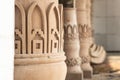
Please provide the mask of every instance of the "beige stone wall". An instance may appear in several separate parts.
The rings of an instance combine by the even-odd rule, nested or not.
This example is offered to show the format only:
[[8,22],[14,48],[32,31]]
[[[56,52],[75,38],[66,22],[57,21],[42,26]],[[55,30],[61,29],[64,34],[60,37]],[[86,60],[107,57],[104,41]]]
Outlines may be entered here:
[[93,8],[92,12],[93,18],[92,17],[93,22],[92,24],[95,30],[95,37],[96,43],[97,43],[104,46],[106,50],[120,50],[120,42],[119,44],[120,38],[120,23],[119,25],[120,21],[120,8],[119,10],[120,6],[120,1],[118,0],[93,0],[93,5],[92,10]]

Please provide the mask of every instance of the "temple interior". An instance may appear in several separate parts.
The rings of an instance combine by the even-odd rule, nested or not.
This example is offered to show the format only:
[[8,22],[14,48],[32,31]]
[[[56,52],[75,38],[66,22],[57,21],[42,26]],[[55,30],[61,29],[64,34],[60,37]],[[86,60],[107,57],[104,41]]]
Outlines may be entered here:
[[14,65],[15,69],[14,70],[14,79],[17,80],[120,80],[120,0],[15,0],[15,50]]

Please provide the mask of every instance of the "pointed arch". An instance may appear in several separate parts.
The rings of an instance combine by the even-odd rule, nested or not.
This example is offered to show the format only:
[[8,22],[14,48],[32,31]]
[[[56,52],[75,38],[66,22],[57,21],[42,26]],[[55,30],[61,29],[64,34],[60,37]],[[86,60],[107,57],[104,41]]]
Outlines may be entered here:
[[[21,46],[21,50],[19,51],[21,54],[25,54],[26,52],[26,23],[25,25],[26,20],[25,17],[26,19],[25,11],[21,3],[17,1],[15,1],[15,18],[16,18],[15,22],[16,20],[15,24],[16,22],[15,29],[15,39],[17,34],[21,39],[19,40],[15,40],[15,42],[20,41],[19,46],[20,48]],[[18,17],[18,21],[17,19]],[[16,44],[17,44],[17,43],[16,42]],[[17,49],[17,51],[18,51],[18,50]]]
[[45,48],[47,43],[46,42],[47,38],[46,40],[47,37],[46,36],[47,29],[46,28],[46,19],[45,14],[38,3],[37,2],[33,2],[29,8],[28,11],[27,19],[28,23],[27,21],[28,26],[27,24],[27,29],[28,33],[27,31],[28,37],[28,53],[30,54],[35,50],[32,50],[32,44],[33,38],[34,38],[36,33],[40,33],[41,36],[42,34],[43,40],[41,40],[45,43],[43,43],[44,47],[43,49],[45,50],[41,50],[44,52],[46,51],[46,48]]
[[33,22],[32,17],[34,17],[32,14],[34,13],[34,9],[36,11],[35,9],[39,10],[37,14],[37,12],[35,13],[40,16],[36,16],[40,18],[36,18],[39,20],[41,19],[40,23],[42,28],[43,28],[43,32],[45,32],[46,28],[46,24],[45,20],[46,22],[45,16],[40,6],[37,2],[33,2],[28,11],[28,18],[27,16],[28,20],[28,28],[31,32],[32,28],[32,27],[36,27],[37,26],[33,26],[33,24],[32,20]]
[[[57,5],[55,5],[55,3],[51,3],[50,7],[48,8],[48,14],[47,15],[49,16],[47,18],[48,18],[48,25],[49,27],[48,28],[52,27],[52,24],[49,23],[52,21],[51,19],[53,19],[56,18],[56,22],[55,22],[56,23],[56,26],[55,27],[56,27],[56,29],[59,31],[60,30],[60,13]],[[51,13],[53,13],[52,15],[53,15],[53,16],[51,16]],[[53,17],[54,16],[54,17]]]
[[26,18],[25,20],[26,15],[25,17],[25,11],[21,3],[17,1],[15,1],[15,8],[16,6],[19,10],[21,15],[22,20],[21,21],[22,26],[21,26],[24,31],[26,27],[25,28],[26,23],[25,25]]
[[[60,49],[60,13],[58,7],[59,6],[54,3],[51,3],[49,7],[48,6],[47,14],[47,18],[48,22],[47,20],[48,24],[47,26],[48,34],[48,53],[54,52],[52,51],[54,50],[58,52]],[[59,46],[56,48],[57,50],[50,48],[54,46],[54,44]],[[55,33],[58,37],[58,39],[55,38]]]
[[73,26],[69,25],[67,27],[67,34],[71,34],[72,32],[72,27]]

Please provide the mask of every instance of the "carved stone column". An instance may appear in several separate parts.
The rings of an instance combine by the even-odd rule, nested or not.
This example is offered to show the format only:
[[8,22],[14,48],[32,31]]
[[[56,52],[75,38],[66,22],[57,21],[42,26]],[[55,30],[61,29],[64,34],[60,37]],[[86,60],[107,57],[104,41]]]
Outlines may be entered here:
[[[101,46],[96,44],[94,40],[94,37],[92,36],[92,39],[91,39],[90,53],[89,53],[91,58],[91,63],[94,63],[94,64],[100,64],[101,63],[104,62],[105,59],[106,58],[106,52],[105,49]],[[89,0],[87,1],[87,15],[88,15],[88,25],[89,25],[89,27],[91,27],[91,30],[94,27],[92,26],[92,2],[93,0]],[[94,34],[94,33],[91,33]],[[93,32],[93,31],[92,31]]]
[[81,67],[84,73],[84,78],[92,78],[93,70],[90,64],[91,58],[90,54],[89,53],[89,49],[91,45],[92,35],[91,28],[90,28],[86,25],[79,25],[79,29],[80,41],[80,56],[82,59],[82,63]]
[[91,78],[93,73],[93,70],[90,64],[90,60],[91,60],[89,53],[89,49],[91,44],[92,38],[92,29],[90,25],[90,23],[88,19],[89,19],[88,12],[89,10],[87,8],[88,0],[76,0],[77,15],[77,18],[79,30],[80,44],[80,56],[82,59],[82,63],[81,67],[83,71],[84,77],[87,78]]
[[81,64],[81,58],[79,56],[80,47],[79,43],[80,45],[79,40],[79,35],[77,23],[76,13],[76,9],[74,8],[64,8],[64,50],[67,58],[66,62],[67,66],[67,75],[66,80],[82,80],[82,71],[80,66]]
[[15,63],[14,76],[14,80],[65,80],[67,69],[65,62],[64,62],[66,58],[64,55],[63,46],[63,29],[62,16],[63,16],[62,12],[63,10],[62,5],[58,5],[58,0],[15,0]]

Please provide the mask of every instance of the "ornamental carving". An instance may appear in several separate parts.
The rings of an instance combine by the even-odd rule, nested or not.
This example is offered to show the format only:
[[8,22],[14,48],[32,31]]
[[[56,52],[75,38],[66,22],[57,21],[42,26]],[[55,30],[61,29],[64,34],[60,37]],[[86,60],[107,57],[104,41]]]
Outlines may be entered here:
[[88,56],[81,56],[82,64],[89,63],[90,63],[90,57]]
[[[52,2],[49,5],[49,7],[47,7],[46,12],[44,11],[43,6],[38,3],[38,2],[34,1],[28,6],[28,10],[27,14],[24,8],[22,3],[18,1],[16,1],[15,4],[15,53],[18,54],[35,54],[50,53],[54,53],[63,52],[63,30],[62,15],[63,10],[62,5],[56,5],[56,3]],[[47,13],[47,17],[46,15]]]
[[65,61],[68,67],[69,66],[73,66],[78,65],[78,67],[81,63],[81,58],[77,57],[79,58],[70,58]]
[[72,40],[79,39],[79,36],[78,29],[77,25],[73,25],[73,26],[69,24],[70,25],[64,26],[64,39],[67,40]]
[[[82,79],[82,71],[80,66],[81,64],[81,60],[79,56],[80,47],[79,36],[77,21],[76,14],[76,9],[74,8],[64,8],[64,49],[66,57],[67,57],[66,62],[68,69],[67,67],[68,71],[67,70],[68,74],[72,73],[76,73],[80,75]],[[65,78],[68,80],[71,78],[68,76]]]
[[[63,7],[62,5],[58,5],[58,0],[15,0],[15,48],[14,67],[14,80],[65,80],[67,70],[65,62],[66,57],[65,57],[63,49],[63,21]],[[54,74],[51,77],[50,73]],[[54,67],[57,66],[56,68]]]
[[15,53],[18,54],[22,54],[26,53],[26,25],[25,27],[26,23],[25,22],[26,18],[24,17],[26,17],[24,8],[23,7],[21,3],[17,2],[15,4]]
[[98,64],[102,63],[102,61],[103,63],[106,57],[106,52],[104,48],[102,47],[104,46],[96,45],[95,43],[91,45],[89,49],[90,53],[89,52],[91,59],[91,63]]
[[93,29],[91,27],[87,27],[89,26],[85,24],[83,25],[79,24],[79,37],[82,38],[89,38],[93,36]]

